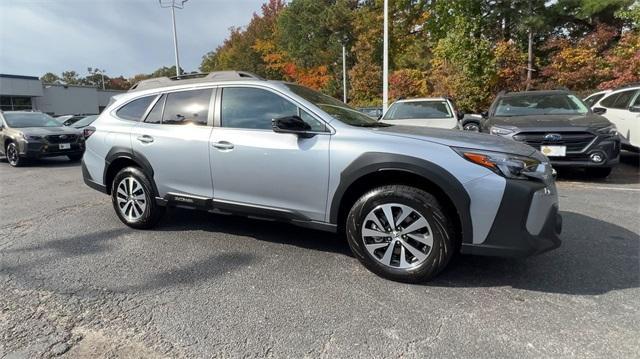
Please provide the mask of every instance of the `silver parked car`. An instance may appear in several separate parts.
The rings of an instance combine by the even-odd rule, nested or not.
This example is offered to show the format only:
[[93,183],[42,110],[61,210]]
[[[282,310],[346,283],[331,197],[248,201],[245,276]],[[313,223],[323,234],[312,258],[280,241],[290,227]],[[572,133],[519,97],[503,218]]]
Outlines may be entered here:
[[86,184],[111,196],[115,212],[123,223],[134,228],[150,228],[157,224],[168,205],[281,220],[316,229],[345,233],[353,253],[367,268],[384,277],[407,282],[425,281],[441,271],[456,252],[484,255],[523,256],[540,253],[558,247],[561,222],[552,170],[547,158],[529,146],[491,135],[420,127],[397,126],[381,123],[330,97],[296,84],[264,80],[247,72],[214,72],[200,78],[179,79],[162,78],[143,81],[127,93],[119,96],[84,133],[89,132],[82,168]]

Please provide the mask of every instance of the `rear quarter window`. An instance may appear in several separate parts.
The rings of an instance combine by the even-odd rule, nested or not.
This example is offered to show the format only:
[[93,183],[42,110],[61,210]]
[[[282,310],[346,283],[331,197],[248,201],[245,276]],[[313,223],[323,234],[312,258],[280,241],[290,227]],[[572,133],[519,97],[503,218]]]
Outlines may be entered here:
[[151,103],[155,99],[156,95],[152,95],[136,99],[128,103],[120,108],[116,111],[116,115],[120,118],[125,120],[134,121],[139,121],[142,117]]

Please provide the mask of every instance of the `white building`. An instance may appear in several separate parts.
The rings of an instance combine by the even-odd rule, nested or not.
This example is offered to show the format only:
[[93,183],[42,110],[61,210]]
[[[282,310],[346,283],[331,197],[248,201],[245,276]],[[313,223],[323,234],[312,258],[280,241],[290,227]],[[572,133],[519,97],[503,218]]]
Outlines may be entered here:
[[36,110],[48,113],[52,115],[75,114],[98,114],[106,107],[112,96],[124,92],[113,90],[104,90],[89,86],[43,84],[38,77],[16,75],[0,74],[0,109],[5,111],[14,110]]

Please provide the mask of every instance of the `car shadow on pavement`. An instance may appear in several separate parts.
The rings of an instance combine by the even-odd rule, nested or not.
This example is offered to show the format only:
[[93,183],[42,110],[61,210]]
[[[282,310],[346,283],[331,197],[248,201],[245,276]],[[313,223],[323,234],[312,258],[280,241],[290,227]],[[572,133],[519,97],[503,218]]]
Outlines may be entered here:
[[584,170],[576,168],[557,168],[558,174],[557,180],[561,183],[565,181],[593,183],[604,184],[636,184],[640,183],[640,154],[626,151],[622,151],[620,157],[620,163],[614,167],[612,172],[607,178],[594,178],[586,174]]
[[179,230],[186,228],[211,232],[218,232],[253,238],[257,240],[295,246],[303,248],[352,256],[350,249],[344,237],[331,233],[299,227],[288,223],[255,219],[239,216],[208,213],[209,212],[186,210],[177,208],[173,208],[168,211],[166,218],[157,229],[170,231]]
[[561,247],[553,251],[525,259],[507,259],[484,257],[460,256],[442,273],[426,285],[449,287],[497,287],[504,286],[533,291],[577,295],[598,295],[617,290],[640,287],[640,238],[638,234],[616,225],[577,213],[563,211],[564,227],[561,237],[563,242]]
[[[53,157],[38,159],[31,159],[25,162],[19,168],[44,167],[75,167],[80,166],[80,161],[71,161],[65,156],[59,156],[57,157]],[[10,167],[6,158],[1,156],[0,157],[0,163],[6,164],[6,166]]]

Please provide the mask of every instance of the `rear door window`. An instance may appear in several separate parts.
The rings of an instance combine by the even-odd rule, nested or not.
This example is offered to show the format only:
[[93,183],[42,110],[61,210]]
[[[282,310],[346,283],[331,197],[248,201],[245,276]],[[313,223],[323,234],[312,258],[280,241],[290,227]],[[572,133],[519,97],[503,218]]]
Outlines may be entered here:
[[166,97],[167,96],[163,94],[161,98],[156,102],[152,109],[147,116],[145,120],[146,123],[160,124],[162,122],[162,118]]
[[199,89],[186,91],[174,92],[166,94],[166,98],[164,106],[164,111],[162,117],[162,124],[181,125],[191,125],[206,126],[207,124],[212,89]]
[[123,106],[117,110],[116,115],[120,118],[126,120],[135,121],[139,121],[142,117],[153,100],[155,99],[156,95],[153,95],[140,98],[132,101]]

